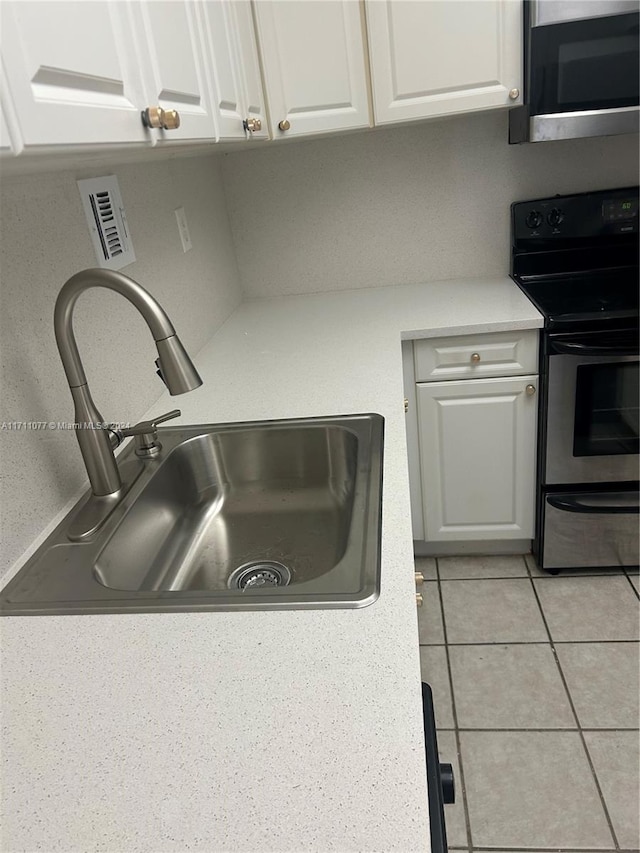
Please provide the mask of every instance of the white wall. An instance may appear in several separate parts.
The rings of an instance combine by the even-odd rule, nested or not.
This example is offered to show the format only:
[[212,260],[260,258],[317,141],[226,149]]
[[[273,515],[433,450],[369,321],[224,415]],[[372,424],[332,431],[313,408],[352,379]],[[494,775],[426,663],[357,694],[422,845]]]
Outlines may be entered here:
[[[137,262],[121,270],[151,291],[167,311],[190,354],[194,355],[239,303],[241,297],[237,269],[219,171],[219,158],[200,157],[71,172],[5,177],[0,187],[2,232],[0,245],[1,303],[0,321],[1,373],[0,421],[73,421],[73,406],[54,339],[53,313],[56,294],[69,276],[96,263],[75,178],[115,173],[119,181],[136,254]],[[81,296],[75,314],[76,337],[96,403],[105,420],[136,422],[165,390],[155,372],[156,348],[143,320],[126,300],[108,291],[96,289]],[[2,495],[0,574],[6,570],[82,485],[86,475],[73,431],[0,431],[0,471]],[[173,210],[184,205],[194,249],[183,255]]]
[[250,297],[418,282],[441,279],[508,274],[509,266],[509,203],[557,193],[569,193],[638,183],[638,136],[628,136],[508,146],[507,112],[491,112],[447,120],[261,148],[225,156],[223,167],[224,182],[244,293]]

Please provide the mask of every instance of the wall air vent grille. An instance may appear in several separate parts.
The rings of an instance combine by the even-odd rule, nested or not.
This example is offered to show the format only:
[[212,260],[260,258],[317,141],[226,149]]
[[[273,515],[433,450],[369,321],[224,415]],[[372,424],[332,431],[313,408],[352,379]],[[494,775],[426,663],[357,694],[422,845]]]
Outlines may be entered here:
[[126,219],[124,208],[116,176],[103,177],[77,181],[98,264],[102,267],[117,270],[135,261],[135,257]]

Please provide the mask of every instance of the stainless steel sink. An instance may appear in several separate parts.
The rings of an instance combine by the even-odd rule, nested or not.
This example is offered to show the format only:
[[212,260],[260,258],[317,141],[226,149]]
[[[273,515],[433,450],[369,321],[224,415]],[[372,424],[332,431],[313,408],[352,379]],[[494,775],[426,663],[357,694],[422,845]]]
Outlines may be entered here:
[[80,502],[0,594],[0,612],[5,615],[161,611],[362,607],[374,602],[379,593],[382,450],[383,418],[376,414],[324,418],[158,429],[161,451],[152,459],[139,460],[130,449],[120,458],[120,473],[125,486],[124,496],[114,503],[104,524],[93,534],[72,542],[73,522],[84,501]]

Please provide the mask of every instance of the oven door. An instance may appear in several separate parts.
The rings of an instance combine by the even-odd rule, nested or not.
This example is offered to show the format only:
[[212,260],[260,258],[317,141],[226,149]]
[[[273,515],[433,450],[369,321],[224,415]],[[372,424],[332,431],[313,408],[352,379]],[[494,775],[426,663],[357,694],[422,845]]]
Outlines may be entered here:
[[567,334],[550,334],[547,339],[546,454],[544,484],[575,484],[630,482],[638,480],[639,426],[639,383],[638,332],[634,329],[616,331]]
[[640,17],[637,11],[624,14],[613,14],[617,7],[628,9],[630,4],[620,4],[615,0],[607,0],[611,11],[607,16],[591,17],[591,10],[599,8],[596,0],[576,3],[537,3],[533,5],[532,24],[529,33],[529,54],[528,97],[530,124],[530,141],[638,132],[639,76],[639,40]]

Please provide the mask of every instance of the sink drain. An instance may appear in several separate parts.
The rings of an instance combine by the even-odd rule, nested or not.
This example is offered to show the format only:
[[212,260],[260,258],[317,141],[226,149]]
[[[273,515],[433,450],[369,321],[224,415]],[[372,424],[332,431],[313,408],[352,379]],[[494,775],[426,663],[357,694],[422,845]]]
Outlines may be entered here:
[[291,572],[286,566],[274,561],[257,561],[242,565],[233,571],[229,577],[227,586],[232,589],[250,590],[289,585],[291,578]]

